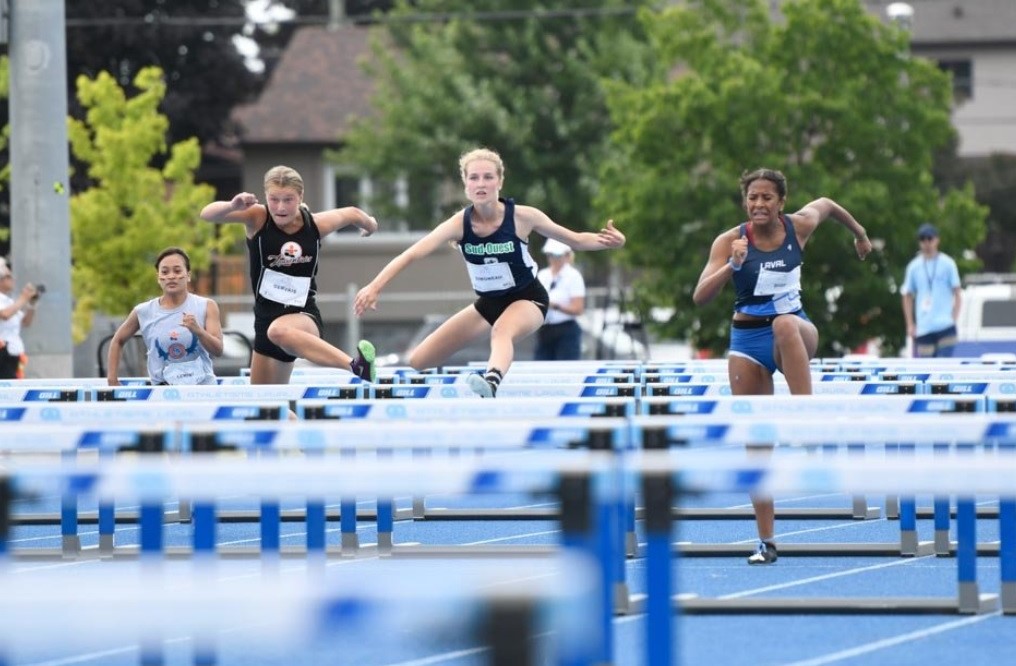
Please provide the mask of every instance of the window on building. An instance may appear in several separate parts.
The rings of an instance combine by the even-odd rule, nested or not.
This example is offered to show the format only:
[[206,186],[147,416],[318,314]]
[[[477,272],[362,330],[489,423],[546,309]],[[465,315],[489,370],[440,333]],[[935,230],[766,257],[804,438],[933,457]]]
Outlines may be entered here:
[[[443,218],[438,201],[439,189],[433,179],[400,177],[392,178],[382,178],[363,176],[350,169],[345,169],[339,166],[332,165],[327,168],[325,201],[336,207],[353,205],[363,208],[382,222],[379,233],[430,230]],[[348,228],[342,231],[356,231]]]
[[351,175],[337,174],[334,178],[334,205],[338,207],[354,205],[358,205],[360,200],[359,183],[360,179]]
[[958,60],[943,60],[938,63],[939,68],[951,74],[954,100],[958,105],[973,98],[973,85],[972,64],[969,59],[962,59]]

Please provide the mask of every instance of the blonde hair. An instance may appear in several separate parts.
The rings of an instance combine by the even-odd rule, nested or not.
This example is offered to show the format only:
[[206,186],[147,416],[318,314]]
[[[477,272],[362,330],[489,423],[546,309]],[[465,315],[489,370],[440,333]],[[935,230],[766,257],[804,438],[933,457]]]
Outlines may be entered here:
[[282,188],[290,188],[297,192],[302,199],[304,192],[304,183],[302,178],[296,170],[286,166],[280,165],[273,167],[267,171],[264,177],[264,186],[266,191],[272,185]]
[[459,159],[459,164],[461,177],[464,183],[467,176],[467,169],[469,164],[475,161],[484,160],[492,162],[495,166],[499,178],[504,178],[504,167],[503,162],[499,154],[492,150],[485,148],[477,148],[462,154]]

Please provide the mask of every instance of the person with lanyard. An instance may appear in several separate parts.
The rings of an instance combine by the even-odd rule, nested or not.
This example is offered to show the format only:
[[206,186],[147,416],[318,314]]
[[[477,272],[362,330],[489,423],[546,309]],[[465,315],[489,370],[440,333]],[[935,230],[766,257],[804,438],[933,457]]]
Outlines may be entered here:
[[109,346],[107,365],[107,381],[110,386],[119,386],[119,367],[124,345],[140,331],[147,351],[147,368],[151,383],[155,385],[182,385],[217,384],[212,358],[221,356],[223,349],[223,337],[218,306],[215,301],[189,292],[190,272],[190,258],[183,249],[171,247],[162,251],[155,260],[156,277],[163,292],[160,296],[135,306],[114,335]]
[[24,285],[16,297],[14,295],[14,277],[10,267],[4,259],[0,256],[0,379],[19,379],[24,376],[25,346],[21,334],[22,327],[30,327],[34,320],[36,304],[41,292],[39,288],[30,283]]
[[951,257],[939,250],[939,235],[936,228],[930,223],[923,223],[918,230],[919,253],[907,265],[901,291],[907,338],[912,342],[914,357],[950,357],[957,342],[957,323],[962,297],[961,281],[956,263]]
[[[713,241],[708,259],[693,294],[694,304],[701,305],[711,302],[729,281],[733,281],[736,294],[731,326],[727,373],[733,395],[770,395],[774,393],[773,375],[778,370],[784,374],[791,394],[812,394],[810,360],[817,352],[819,337],[817,329],[804,313],[800,295],[804,247],[820,223],[830,217],[848,229],[854,237],[854,249],[862,261],[871,251],[872,245],[864,229],[847,210],[834,201],[823,197],[810,202],[793,214],[786,214],[787,180],[780,171],[762,168],[743,175],[740,182],[743,204],[748,220],[719,234]],[[777,561],[774,502],[771,497],[752,496],[759,541],[756,550],[748,559],[748,564],[769,564]],[[769,452],[769,446],[752,446],[755,451]]]
[[442,222],[426,235],[389,262],[372,281],[360,290],[355,299],[355,313],[359,316],[376,307],[381,292],[387,284],[409,265],[447,243],[455,242],[462,253],[477,300],[449,318],[411,352],[409,362],[416,369],[430,368],[440,364],[452,354],[485,334],[490,337],[490,353],[484,374],[472,374],[467,378],[470,388],[480,397],[495,397],[501,381],[513,361],[516,342],[532,334],[543,324],[548,305],[548,294],[542,283],[536,279],[537,267],[529,252],[529,237],[533,233],[560,241],[575,250],[603,250],[622,247],[626,239],[610,220],[599,232],[575,232],[555,223],[542,211],[534,207],[515,204],[512,199],[500,197],[505,171],[501,157],[492,150],[481,148],[464,153],[459,160],[460,173],[469,205]]
[[361,209],[351,206],[326,210],[312,214],[304,203],[304,182],[297,170],[281,165],[269,169],[264,176],[265,204],[259,203],[256,195],[245,192],[236,195],[229,201],[216,201],[205,206],[200,215],[204,220],[220,223],[240,222],[245,225],[251,282],[255,297],[255,335],[250,376],[250,384],[285,384],[289,382],[295,360],[303,358],[317,365],[348,370],[363,380],[372,382],[376,380],[375,347],[367,340],[359,340],[355,358],[322,339],[322,318],[316,303],[316,277],[321,257],[321,240],[323,236],[352,225],[359,228],[361,236],[370,236],[378,230],[377,221]]
[[569,246],[549,238],[542,249],[548,260],[549,266],[539,271],[538,278],[549,293],[549,309],[544,325],[537,331],[537,341],[534,356],[535,360],[577,360],[581,358],[582,331],[576,318],[583,313],[585,304],[585,284],[582,274],[572,265],[573,253]]

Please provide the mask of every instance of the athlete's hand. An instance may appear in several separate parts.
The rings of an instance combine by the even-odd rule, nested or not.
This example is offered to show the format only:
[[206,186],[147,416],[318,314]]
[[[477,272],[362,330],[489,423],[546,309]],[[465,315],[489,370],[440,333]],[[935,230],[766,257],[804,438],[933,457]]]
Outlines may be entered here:
[[747,257],[748,247],[748,243],[747,238],[743,235],[741,235],[731,243],[731,260],[735,267],[739,267],[742,266]]
[[195,316],[192,314],[184,313],[181,323],[182,325],[193,333],[197,334],[199,332],[200,328],[197,321]]
[[859,238],[855,238],[854,244],[858,257],[862,260],[864,260],[868,254],[872,251],[873,247],[872,243],[866,234]]
[[368,309],[373,310],[377,310],[377,303],[379,295],[379,290],[371,283],[362,288],[357,294],[354,301],[354,312],[357,317],[362,316]]
[[598,232],[597,237],[598,243],[604,248],[618,248],[624,246],[626,239],[623,233],[616,228],[612,219],[607,221],[606,226]]
[[234,196],[230,203],[232,210],[237,211],[245,210],[258,203],[257,196],[251,193],[243,192]]
[[367,216],[367,220],[364,224],[360,226],[360,237],[367,237],[377,232],[379,226],[374,216]]

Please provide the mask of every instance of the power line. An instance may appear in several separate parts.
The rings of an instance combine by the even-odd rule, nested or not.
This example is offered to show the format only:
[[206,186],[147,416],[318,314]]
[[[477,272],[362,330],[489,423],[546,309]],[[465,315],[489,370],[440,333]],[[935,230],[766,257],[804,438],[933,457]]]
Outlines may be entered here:
[[[344,17],[343,22],[355,25],[440,22],[456,20],[467,20],[487,22],[535,19],[539,20],[624,17],[633,16],[638,9],[631,7],[609,8],[598,7],[581,8],[526,10],[504,10],[469,12],[449,12],[352,16]],[[167,16],[153,13],[139,17],[67,18],[65,22],[67,28],[160,26],[207,28],[218,27],[243,27],[249,25],[277,25],[282,24],[305,25],[328,25],[334,20],[328,15],[299,16],[281,21],[253,21],[245,17]]]

